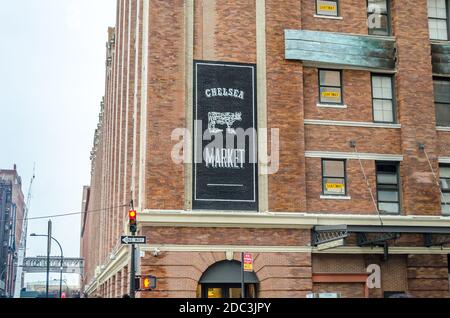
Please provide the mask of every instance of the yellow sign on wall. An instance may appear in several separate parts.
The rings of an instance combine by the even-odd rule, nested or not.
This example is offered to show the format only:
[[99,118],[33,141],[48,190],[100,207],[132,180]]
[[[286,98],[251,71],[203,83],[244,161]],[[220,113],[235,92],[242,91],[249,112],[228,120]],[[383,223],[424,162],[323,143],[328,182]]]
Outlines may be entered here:
[[329,183],[327,184],[326,185],[326,189],[329,191],[339,191],[344,190],[344,185],[342,184],[333,184]]
[[333,98],[338,98],[340,97],[340,93],[338,92],[322,92],[322,96],[324,97]]
[[336,6],[334,5],[320,5],[319,8],[322,11],[336,11]]
[[244,271],[249,272],[253,272],[253,255],[249,253],[245,253],[244,256],[243,265],[244,263]]

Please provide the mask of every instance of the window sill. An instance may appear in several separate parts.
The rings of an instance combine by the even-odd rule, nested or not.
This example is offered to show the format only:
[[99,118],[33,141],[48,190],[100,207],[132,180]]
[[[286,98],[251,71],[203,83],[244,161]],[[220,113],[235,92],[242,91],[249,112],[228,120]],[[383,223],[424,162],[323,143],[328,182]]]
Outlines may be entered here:
[[314,14],[314,18],[332,19],[333,20],[343,20],[343,17],[337,16],[339,17],[333,16],[320,15]]
[[359,122],[343,121],[323,120],[305,119],[304,121],[305,125],[314,125],[337,126],[359,127],[374,128],[378,128],[397,129],[401,129],[401,124],[386,124],[382,123],[366,122]]
[[381,217],[386,216],[401,216],[404,215],[400,212],[388,212],[380,211],[379,213]]
[[348,108],[347,105],[343,105],[335,104],[337,105],[329,104],[324,104],[318,103],[317,106],[318,107],[331,108],[346,109]]
[[321,194],[320,199],[329,200],[351,200],[351,197],[349,196],[340,196],[326,195],[322,195]]
[[450,132],[450,127],[442,126],[437,126],[436,129],[438,131],[443,131]]
[[450,42],[450,40],[444,40],[430,39],[430,43],[433,44],[449,44]]

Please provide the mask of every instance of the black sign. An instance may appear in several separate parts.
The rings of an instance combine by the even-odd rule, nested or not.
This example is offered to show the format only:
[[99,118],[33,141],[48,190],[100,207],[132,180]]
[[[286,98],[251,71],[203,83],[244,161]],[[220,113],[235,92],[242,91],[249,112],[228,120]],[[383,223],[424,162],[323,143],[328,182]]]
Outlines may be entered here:
[[256,131],[257,127],[256,100],[256,65],[252,64],[194,61],[194,172],[193,185],[193,209],[230,210],[247,210],[258,211],[258,186],[257,139]]
[[138,244],[146,244],[147,242],[147,238],[144,236],[122,236],[121,239],[121,243],[125,245]]

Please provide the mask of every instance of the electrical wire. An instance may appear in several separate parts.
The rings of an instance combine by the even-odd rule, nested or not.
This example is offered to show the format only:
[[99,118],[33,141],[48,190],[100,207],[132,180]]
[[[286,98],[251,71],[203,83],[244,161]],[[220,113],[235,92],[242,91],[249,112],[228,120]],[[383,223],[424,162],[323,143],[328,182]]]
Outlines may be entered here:
[[[99,213],[113,209],[127,207],[129,207],[129,204],[125,204],[127,205],[123,205],[105,208],[101,209],[93,210],[78,212],[74,212],[57,214],[44,216],[34,217],[23,218],[21,219],[19,218],[15,220],[20,221],[26,220],[29,221],[35,220],[59,218],[86,214],[92,214]],[[3,220],[5,222],[9,220]]]
[[437,185],[438,186],[440,191],[441,199],[445,206],[446,206],[449,204],[446,199],[443,193],[441,186],[440,181],[432,165],[431,161],[427,152],[425,148],[425,146],[424,145],[422,149],[425,155],[432,173]]
[[362,172],[368,189],[373,203],[375,207],[377,213],[382,227],[384,224],[379,210],[378,205],[369,182],[368,178],[363,165],[357,149],[356,143],[352,143],[351,145],[354,150],[354,152],[356,155],[360,164],[360,167]]

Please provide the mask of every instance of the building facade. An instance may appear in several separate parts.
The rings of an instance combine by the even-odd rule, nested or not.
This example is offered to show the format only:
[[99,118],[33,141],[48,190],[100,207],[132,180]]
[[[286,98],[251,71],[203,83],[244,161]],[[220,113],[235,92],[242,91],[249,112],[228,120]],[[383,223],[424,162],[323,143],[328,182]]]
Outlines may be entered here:
[[20,242],[22,225],[23,225],[23,217],[25,205],[22,190],[22,183],[21,178],[17,172],[16,165],[13,170],[0,170],[0,260],[0,295],[10,297],[14,294],[18,256],[17,254]]
[[450,189],[450,110],[450,3],[446,0],[334,0],[253,0],[227,1],[205,0],[117,0],[117,25],[109,30],[106,61],[106,86],[92,157],[92,185],[85,189],[82,243],[86,267],[82,290],[89,296],[119,297],[129,291],[130,248],[120,244],[120,236],[127,233],[127,213],[132,201],[138,212],[139,234],[147,236],[148,244],[139,247],[138,273],[156,275],[159,284],[153,292],[139,292],[138,297],[237,297],[240,288],[238,274],[242,252],[253,253],[254,273],[245,277],[248,297],[304,297],[326,293],[339,297],[387,297],[396,293],[408,293],[416,297],[449,297]]

